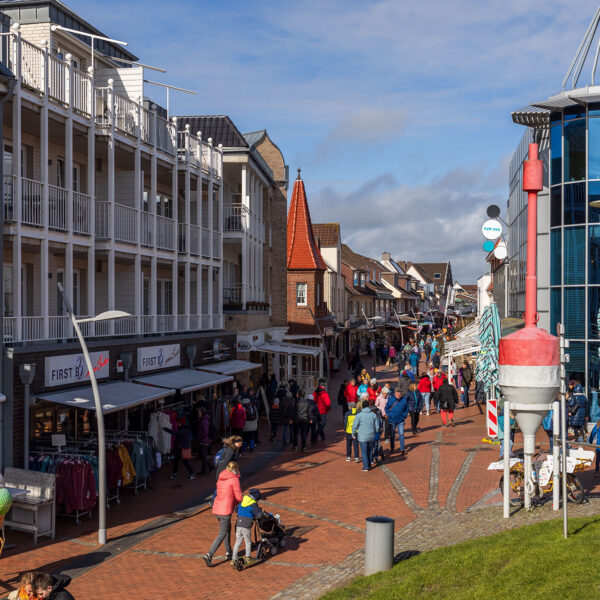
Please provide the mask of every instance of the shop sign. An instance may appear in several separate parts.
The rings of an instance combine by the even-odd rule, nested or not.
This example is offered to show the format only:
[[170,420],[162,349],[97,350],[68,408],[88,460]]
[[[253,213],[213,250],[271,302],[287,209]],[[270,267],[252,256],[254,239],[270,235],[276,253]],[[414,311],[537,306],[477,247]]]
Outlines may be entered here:
[[163,345],[137,348],[137,371],[141,372],[166,368],[180,366],[180,344],[172,344],[168,345]]
[[250,352],[252,347],[250,343],[247,341],[238,341],[237,344],[237,350],[240,352]]
[[501,223],[494,219],[490,219],[483,224],[481,229],[483,237],[488,240],[495,240],[499,238],[502,234],[502,227]]
[[222,343],[220,338],[215,338],[213,345],[213,359],[219,359],[226,358],[227,355],[226,350],[226,346]]
[[[69,355],[52,356],[45,358],[45,383],[46,387],[52,387],[80,382],[85,382],[89,381],[89,374],[83,354],[71,354]],[[109,351],[91,352],[90,357],[96,379],[108,378],[109,374]]]

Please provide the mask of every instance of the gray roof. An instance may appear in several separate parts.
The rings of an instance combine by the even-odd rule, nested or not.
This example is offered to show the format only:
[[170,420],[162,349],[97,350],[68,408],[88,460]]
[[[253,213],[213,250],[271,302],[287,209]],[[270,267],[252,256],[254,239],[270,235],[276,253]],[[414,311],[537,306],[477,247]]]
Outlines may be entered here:
[[544,126],[550,123],[550,118],[551,110],[537,106],[530,105],[520,110],[512,112],[512,118],[514,123],[527,126],[534,127]]
[[243,135],[245,139],[249,146],[253,146],[257,144],[263,140],[266,134],[266,129],[261,130],[252,132],[244,133]]

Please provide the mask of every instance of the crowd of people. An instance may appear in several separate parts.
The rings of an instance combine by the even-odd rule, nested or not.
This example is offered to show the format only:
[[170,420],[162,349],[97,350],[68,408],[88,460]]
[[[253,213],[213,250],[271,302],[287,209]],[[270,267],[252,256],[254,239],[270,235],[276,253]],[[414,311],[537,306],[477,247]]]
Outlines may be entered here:
[[8,600],[37,600],[41,599],[58,600],[74,600],[74,597],[68,592],[67,588],[71,581],[70,577],[66,575],[61,575],[55,576],[45,573],[32,571],[24,573],[20,579],[17,589],[9,593]]

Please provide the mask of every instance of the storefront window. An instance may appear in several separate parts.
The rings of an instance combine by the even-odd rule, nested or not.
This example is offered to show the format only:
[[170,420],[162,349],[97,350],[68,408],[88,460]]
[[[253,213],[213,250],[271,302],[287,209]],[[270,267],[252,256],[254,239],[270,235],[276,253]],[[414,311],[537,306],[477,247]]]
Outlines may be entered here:
[[551,175],[552,177],[551,184],[556,184],[561,183],[562,179],[561,177],[562,171],[562,123],[559,122],[551,127]]
[[564,123],[564,151],[565,155],[564,166],[564,182],[579,181],[585,179],[585,151],[586,133],[585,120],[582,119]]
[[567,379],[574,379],[585,385],[585,342],[575,342],[571,341],[568,351],[571,360],[567,364]]
[[551,227],[561,226],[562,222],[562,186],[556,186],[551,189],[550,202],[550,223]]
[[564,225],[580,224],[585,222],[586,215],[585,204],[586,200],[585,193],[585,183],[564,185]]
[[561,285],[562,250],[562,229],[554,229],[550,231],[551,249],[551,285]]
[[600,225],[589,225],[589,261],[588,284],[600,284]]
[[585,283],[585,227],[570,227],[564,229],[564,285],[582,284]]
[[593,339],[599,339],[600,337],[598,334],[599,330],[600,316],[600,287],[590,286],[588,289],[588,311],[589,315],[588,332],[588,336]]
[[585,302],[585,287],[575,287],[573,288],[564,288],[564,314],[565,336],[569,338],[581,339],[585,337],[585,319],[581,317],[585,314],[582,308]]
[[551,300],[551,329],[550,333],[554,334],[557,330],[556,328],[557,324],[561,322],[561,288],[552,288],[551,291],[550,302]]
[[589,119],[588,126],[588,179],[600,179],[600,119]]
[[[600,223],[600,182],[597,181],[593,182],[588,182],[588,198],[589,202],[588,213],[588,223]],[[595,202],[598,204],[594,207]]]

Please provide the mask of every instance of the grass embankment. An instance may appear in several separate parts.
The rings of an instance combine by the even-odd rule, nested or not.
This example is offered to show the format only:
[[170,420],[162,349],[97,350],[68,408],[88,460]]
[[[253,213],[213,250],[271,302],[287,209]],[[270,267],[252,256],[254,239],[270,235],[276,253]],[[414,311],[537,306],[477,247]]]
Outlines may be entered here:
[[[555,520],[504,532],[488,537],[430,551],[398,563],[392,570],[367,577],[359,577],[346,587],[335,590],[324,596],[322,600],[390,600],[431,598],[437,600],[523,599],[530,600],[554,598],[569,599],[597,598],[600,592],[600,577],[598,573],[600,554],[600,516],[569,519],[569,538],[565,540],[562,535],[562,520]],[[410,540],[406,540],[405,548],[410,549]]]

